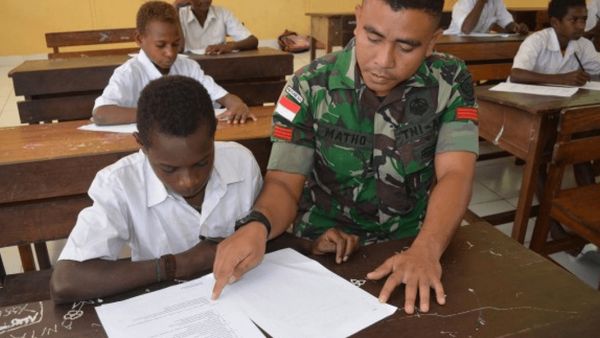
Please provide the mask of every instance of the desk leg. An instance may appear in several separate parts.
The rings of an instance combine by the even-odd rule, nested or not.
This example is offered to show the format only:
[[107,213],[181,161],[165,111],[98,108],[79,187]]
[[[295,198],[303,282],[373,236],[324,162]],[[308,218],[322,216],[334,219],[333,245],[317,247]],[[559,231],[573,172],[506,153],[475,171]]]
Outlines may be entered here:
[[310,46],[310,61],[312,61],[315,59],[316,55],[316,40],[315,38],[311,36],[310,41],[309,48]]
[[512,230],[512,238],[516,240],[520,243],[524,243],[526,233],[531,210],[532,206],[533,196],[536,190],[538,175],[542,161],[542,155],[546,145],[549,132],[552,127],[546,118],[540,117],[533,125],[531,131],[531,138],[525,165],[523,169],[523,174],[518,204],[516,211],[515,218]]

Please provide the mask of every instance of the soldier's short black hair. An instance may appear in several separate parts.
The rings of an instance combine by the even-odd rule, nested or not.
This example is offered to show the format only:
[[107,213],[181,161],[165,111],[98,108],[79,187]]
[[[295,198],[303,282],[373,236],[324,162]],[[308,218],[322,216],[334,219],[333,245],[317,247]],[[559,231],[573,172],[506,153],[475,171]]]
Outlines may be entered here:
[[176,9],[169,3],[162,1],[148,1],[141,6],[138,10],[136,18],[136,29],[140,34],[144,34],[146,28],[151,21],[158,21],[173,24],[179,26],[179,21]]
[[214,136],[217,123],[211,99],[205,88],[197,81],[191,78],[183,76],[164,76],[149,83],[142,91],[138,101],[137,114],[137,126],[140,139],[144,146],[150,146],[153,133],[157,132],[167,135],[179,137],[186,137],[192,134],[202,127],[206,130],[210,139]]
[[386,3],[395,11],[406,9],[415,9],[422,10],[428,13],[438,20],[441,18],[444,4],[444,0],[381,0]]
[[561,20],[565,17],[568,12],[569,8],[576,7],[586,7],[586,3],[585,0],[550,0],[548,7],[548,14],[549,18],[556,18]]

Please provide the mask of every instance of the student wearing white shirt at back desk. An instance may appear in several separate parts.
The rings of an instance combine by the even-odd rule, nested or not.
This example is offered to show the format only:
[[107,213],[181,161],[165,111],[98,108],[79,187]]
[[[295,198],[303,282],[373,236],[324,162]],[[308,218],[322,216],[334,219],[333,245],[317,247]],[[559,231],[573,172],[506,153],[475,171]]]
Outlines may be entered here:
[[[174,4],[177,5],[189,4],[191,6],[185,6],[179,7],[179,14],[182,31],[185,39],[185,51],[205,49],[205,54],[212,55],[229,53],[235,50],[247,50],[256,49],[258,45],[258,40],[228,9],[217,6],[212,6],[212,0],[176,0]],[[232,37],[233,41],[226,41],[227,36]]]
[[585,36],[587,38],[594,42],[595,48],[600,51],[600,0],[588,0],[587,3],[588,14],[585,31],[586,31]]
[[455,34],[486,33],[490,31],[492,27],[498,27],[505,33],[512,33],[527,34],[529,29],[524,23],[515,23],[512,16],[506,8],[502,0],[458,0],[453,7],[452,14],[452,20],[449,27],[443,34]]
[[510,78],[512,82],[535,84],[555,84],[581,86],[591,79],[590,74],[600,74],[600,55],[596,51],[592,43],[583,36],[586,23],[587,12],[585,0],[552,0],[549,4],[548,11],[551,27],[534,33],[527,38],[521,45],[514,60]]

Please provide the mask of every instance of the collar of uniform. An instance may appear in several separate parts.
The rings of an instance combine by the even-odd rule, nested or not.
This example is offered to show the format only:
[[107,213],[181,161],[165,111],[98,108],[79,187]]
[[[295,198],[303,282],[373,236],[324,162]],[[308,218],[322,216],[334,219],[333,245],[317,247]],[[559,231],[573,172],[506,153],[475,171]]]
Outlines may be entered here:
[[160,72],[154,64],[143,50],[144,49],[140,49],[140,50],[137,56],[136,55],[137,60],[141,63],[145,70],[147,74],[148,74],[153,78],[158,78],[162,76]]
[[546,44],[548,50],[556,52],[560,52],[560,46],[558,38],[555,29],[550,27],[549,29],[548,27],[549,32],[548,36],[548,40]]
[[152,207],[162,202],[167,198],[169,194],[166,188],[160,179],[156,175],[148,160],[147,156],[140,150],[144,157],[143,173],[145,178],[147,207]]
[[[214,6],[210,6],[207,15],[204,25],[200,25],[203,27],[206,27],[206,24],[211,20],[216,19],[216,15],[215,13]],[[186,23],[191,23],[194,21],[198,21],[192,9],[192,6],[187,6],[188,15],[187,16]]]
[[330,77],[329,75],[328,84],[329,89],[354,89],[356,85],[354,79],[354,71],[357,67],[355,53],[355,48],[352,46],[337,53],[335,62]]

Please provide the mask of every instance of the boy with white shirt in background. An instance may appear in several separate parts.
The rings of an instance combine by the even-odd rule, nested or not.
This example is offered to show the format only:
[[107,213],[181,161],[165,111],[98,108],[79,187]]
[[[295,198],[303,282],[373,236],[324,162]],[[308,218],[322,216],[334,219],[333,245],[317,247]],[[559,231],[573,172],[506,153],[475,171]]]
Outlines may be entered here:
[[[205,54],[212,55],[229,53],[235,50],[247,50],[256,49],[258,45],[258,39],[226,8],[218,6],[212,6],[212,0],[175,0],[174,4],[178,9],[182,31],[185,39],[185,46],[184,51],[199,50],[205,49]],[[227,36],[232,37],[233,41],[226,41]]]
[[513,18],[506,8],[502,0],[458,0],[453,7],[452,14],[452,20],[449,27],[444,33],[448,35],[457,34],[484,33],[488,33],[490,30],[499,28],[505,33],[512,33],[527,34],[529,30],[527,26],[523,23],[515,23]]
[[512,82],[535,84],[556,84],[581,86],[591,79],[590,74],[600,74],[600,56],[590,41],[582,36],[585,32],[586,20],[588,18],[585,0],[552,0],[549,4],[548,11],[551,27],[541,30],[530,35],[521,45],[517,54],[514,59],[510,78]]
[[[212,266],[216,248],[214,238],[224,238],[233,233],[235,221],[249,212],[263,183],[258,164],[249,150],[234,142],[213,142],[217,124],[211,100],[205,89],[196,80],[182,76],[168,76],[152,81],[142,92],[139,102],[137,120],[138,132],[133,134],[141,147],[139,152],[128,156],[101,170],[96,176],[88,192],[94,205],[82,210],[53,271],[50,288],[54,302],[61,303],[112,295],[158,282],[176,279],[188,279],[209,271]],[[119,254],[126,244],[131,248],[131,260],[119,260]]]
[[595,44],[596,50],[600,50],[600,0],[587,0],[588,17],[586,23],[585,33],[585,37],[589,39]]
[[237,96],[229,93],[215,82],[212,78],[204,73],[197,62],[177,55],[182,43],[178,17],[175,8],[168,3],[161,1],[150,1],[143,4],[138,11],[136,21],[136,40],[141,49],[138,55],[116,68],[101,96],[96,99],[93,111],[93,119],[96,124],[101,125],[132,123],[136,121],[137,102],[141,91],[150,81],[166,75],[181,75],[190,77],[200,82],[207,90],[212,100],[217,102],[225,107],[227,111],[219,118],[225,118],[234,123],[245,123],[246,119],[255,119],[244,102]]

